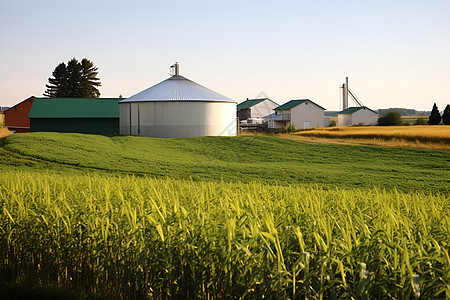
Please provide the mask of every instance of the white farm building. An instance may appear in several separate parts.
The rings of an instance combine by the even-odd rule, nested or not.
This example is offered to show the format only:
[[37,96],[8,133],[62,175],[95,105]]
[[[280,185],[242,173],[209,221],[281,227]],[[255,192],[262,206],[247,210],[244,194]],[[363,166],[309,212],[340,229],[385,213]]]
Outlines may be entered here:
[[296,100],[292,100],[282,105],[275,108],[275,113],[265,118],[268,122],[268,127],[274,129],[285,128],[289,125],[294,125],[298,129],[304,129],[316,127],[324,127],[324,108],[309,99],[300,99]]
[[120,134],[135,135],[153,137],[184,137],[207,136],[236,136],[236,106],[237,102],[179,75],[178,63],[171,67],[175,67],[175,74],[169,78],[155,85],[120,102]]
[[237,115],[240,121],[244,120],[253,119],[264,121],[263,118],[271,114],[275,108],[280,106],[272,100],[268,98],[252,99],[248,99],[242,102],[237,105]]
[[360,124],[365,125],[376,125],[379,115],[374,111],[364,106],[360,107],[350,107],[338,113],[338,126],[350,126],[356,124],[356,125]]

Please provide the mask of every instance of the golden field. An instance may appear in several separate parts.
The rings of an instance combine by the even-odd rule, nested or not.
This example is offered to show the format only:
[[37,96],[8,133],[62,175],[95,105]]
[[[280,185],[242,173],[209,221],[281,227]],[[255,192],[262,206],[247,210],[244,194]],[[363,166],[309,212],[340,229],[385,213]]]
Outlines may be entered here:
[[6,137],[7,136],[13,133],[11,132],[5,127],[0,127],[0,138]]
[[441,150],[450,150],[450,126],[442,125],[425,125],[421,126],[377,126],[355,127],[342,127],[320,128],[299,131],[291,134],[298,137],[302,137],[343,140],[360,143],[377,145],[394,146],[432,149]]

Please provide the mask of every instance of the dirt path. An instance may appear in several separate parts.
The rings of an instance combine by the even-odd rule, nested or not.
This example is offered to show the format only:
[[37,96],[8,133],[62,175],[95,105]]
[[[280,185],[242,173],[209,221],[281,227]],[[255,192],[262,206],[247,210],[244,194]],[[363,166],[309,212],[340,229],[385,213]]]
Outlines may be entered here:
[[312,143],[327,144],[350,145],[356,145],[360,146],[364,144],[354,142],[346,141],[339,141],[327,139],[324,139],[309,137],[300,136],[287,134],[281,134],[277,136],[279,137],[297,141],[310,142]]

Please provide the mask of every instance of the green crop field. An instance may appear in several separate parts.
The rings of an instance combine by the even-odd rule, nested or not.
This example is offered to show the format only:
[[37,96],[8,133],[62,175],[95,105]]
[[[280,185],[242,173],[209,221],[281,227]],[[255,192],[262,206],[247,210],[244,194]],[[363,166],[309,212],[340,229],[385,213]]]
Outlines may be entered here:
[[408,191],[449,192],[449,179],[450,153],[444,151],[340,145],[310,144],[273,137],[257,136],[186,138],[180,139],[161,139],[126,136],[111,137],[77,134],[45,133],[32,133],[8,136],[3,142],[0,168],[45,169],[55,169],[86,172],[86,169],[105,172],[136,174],[152,176],[199,180],[221,180],[237,182],[249,182],[256,181],[269,184],[317,184],[329,188],[351,189],[357,187],[370,188],[375,187]]
[[23,289],[13,285],[65,289],[77,299],[235,299],[352,299],[448,299],[450,295],[450,205],[449,186],[450,154],[444,151],[338,145],[310,144],[271,137],[245,136],[230,138],[212,137],[177,139],[158,139],[124,136],[110,137],[78,134],[33,133],[8,136],[0,141],[0,298]]

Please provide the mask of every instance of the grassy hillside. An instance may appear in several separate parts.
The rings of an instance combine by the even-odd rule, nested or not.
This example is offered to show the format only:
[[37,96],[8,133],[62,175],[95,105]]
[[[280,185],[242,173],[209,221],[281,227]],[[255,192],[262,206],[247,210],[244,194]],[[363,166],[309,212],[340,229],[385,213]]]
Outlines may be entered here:
[[[57,299],[53,294],[71,291],[63,298],[104,299],[167,299],[167,295],[177,298],[250,299],[281,299],[374,298],[411,299],[419,294],[424,298],[449,298],[450,290],[446,282],[450,281],[449,239],[449,188],[450,152],[365,146],[311,144],[274,137],[256,136],[161,139],[125,136],[111,137],[78,134],[31,133],[11,135],[0,140],[0,297],[17,296],[16,290],[25,291],[36,298]],[[32,286],[31,291],[21,288]]]
[[4,139],[0,157],[2,169],[14,168],[76,170],[87,168],[109,172],[143,174],[158,177],[165,177],[200,180],[217,180],[249,182],[256,181],[274,184],[318,184],[326,188],[349,188],[360,187],[369,188],[375,186],[388,189],[395,188],[406,191],[432,191],[449,192],[449,179],[450,153],[446,152],[410,149],[339,145],[311,144],[272,137],[256,136],[187,138],[181,139],[162,139],[126,136],[109,137],[92,135],[49,133],[29,133],[12,135]]

